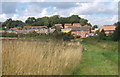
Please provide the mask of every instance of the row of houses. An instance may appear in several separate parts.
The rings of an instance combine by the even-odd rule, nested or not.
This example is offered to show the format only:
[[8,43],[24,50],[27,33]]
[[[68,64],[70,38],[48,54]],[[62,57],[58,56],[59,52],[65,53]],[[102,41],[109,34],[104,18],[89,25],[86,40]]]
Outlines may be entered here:
[[52,33],[56,30],[54,29],[49,28],[46,26],[26,26],[22,27],[17,27],[11,28],[7,31],[5,32],[12,33],[17,33],[15,34],[21,33],[26,34],[30,32],[34,32],[35,30],[36,33],[45,34]]
[[[97,32],[98,28],[94,30],[90,30],[93,28],[92,27],[88,25],[83,26],[79,23],[75,23],[71,24],[64,24],[64,29],[62,25],[63,24],[55,24],[55,26],[58,26],[62,28],[61,31],[65,33],[72,32],[70,33],[76,36],[81,36],[79,37],[83,38],[91,36],[97,35],[96,30]],[[99,30],[101,32],[103,30],[104,30],[106,35],[110,35],[108,34],[113,33],[116,27],[117,26],[111,25],[103,25],[105,26],[101,26]]]
[[72,32],[70,33],[76,36],[80,36],[81,38],[88,37],[92,34],[90,33],[91,31],[91,27],[87,25],[83,26],[79,23],[74,23],[72,24],[64,24],[64,28],[63,29],[62,24],[55,24],[55,26],[58,26],[62,28],[61,31],[65,33]]
[[[88,37],[91,36],[98,35],[96,34],[96,30],[98,30],[98,29],[92,30],[91,31],[92,27],[88,25],[83,26],[79,23],[75,23],[71,24],[72,23],[68,23],[63,25],[61,24],[56,24],[53,26],[60,27],[62,32],[65,33],[71,32],[72,35],[81,37],[82,38]],[[38,33],[43,34],[53,33],[55,30],[56,29],[49,28],[46,26],[26,26],[22,27],[17,27],[11,28],[7,31],[5,32],[12,33],[21,33],[26,34],[30,32],[33,32],[34,31]],[[113,33],[116,27],[117,26],[111,25],[105,25],[103,26],[102,26],[99,28],[100,33],[103,29],[105,31],[106,35],[110,35],[108,34]],[[6,31],[2,31],[0,32],[4,32]]]

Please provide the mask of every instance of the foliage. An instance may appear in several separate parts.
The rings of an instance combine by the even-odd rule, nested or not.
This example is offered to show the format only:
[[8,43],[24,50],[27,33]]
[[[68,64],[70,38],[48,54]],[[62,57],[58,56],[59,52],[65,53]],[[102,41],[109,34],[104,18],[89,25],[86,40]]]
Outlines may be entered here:
[[55,31],[53,34],[53,37],[56,39],[62,40],[69,41],[72,39],[74,39],[74,37],[75,36],[71,35],[71,32],[67,33],[63,33],[61,32],[61,28],[59,27],[55,27],[56,30]]
[[82,18],[81,20],[80,18],[80,22],[82,26],[86,25],[88,22],[88,20]]
[[102,31],[98,33],[100,41],[101,40],[105,40],[106,36],[105,31],[104,33],[104,29],[102,29]]
[[115,30],[113,36],[113,40],[115,41],[119,41],[120,39],[120,24],[116,24],[118,25]]
[[29,25],[30,25],[35,22],[36,22],[36,19],[34,17],[30,17],[24,22]]
[[6,26],[7,28],[7,29],[15,27],[21,27],[27,25],[25,23],[20,20],[12,20],[11,18],[9,19],[8,19],[4,22],[2,24],[3,29],[5,29]]
[[90,22],[89,24],[88,21],[89,20],[80,17],[77,15],[72,15],[68,17],[61,17],[58,15],[54,15],[50,17],[45,16],[45,17],[38,18],[32,17],[28,17],[26,21],[25,19],[25,22],[23,22],[20,20],[12,20],[11,18],[7,19],[4,23],[3,21],[2,27],[4,27],[2,28],[7,27],[7,29],[14,27],[27,26],[25,25],[36,26],[44,26],[53,27],[55,23],[56,24],[60,24],[64,25],[66,23],[73,23],[71,24],[76,23],[82,23],[80,24],[84,26],[85,25],[90,25],[91,26]]
[[19,36],[15,33],[9,33],[5,32],[7,33],[2,33],[2,37],[17,37]]
[[113,24],[113,25],[118,26],[120,23],[120,21],[118,21],[118,22]]
[[98,28],[98,25],[94,25],[92,28],[92,30],[95,30],[95,28]]

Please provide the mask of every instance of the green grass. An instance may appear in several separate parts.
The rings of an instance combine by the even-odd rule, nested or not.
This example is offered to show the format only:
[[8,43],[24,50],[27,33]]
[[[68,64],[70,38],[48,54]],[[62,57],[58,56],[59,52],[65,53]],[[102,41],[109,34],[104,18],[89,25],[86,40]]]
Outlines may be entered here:
[[[99,41],[98,42],[97,37],[92,37],[83,39],[82,40],[81,44],[82,43],[84,47],[84,51],[82,57],[82,61],[79,68],[72,74],[79,75],[118,75],[118,52],[116,51],[118,51],[117,47],[118,49],[118,44],[117,42],[102,40],[104,41]],[[82,39],[77,40],[79,41]]]

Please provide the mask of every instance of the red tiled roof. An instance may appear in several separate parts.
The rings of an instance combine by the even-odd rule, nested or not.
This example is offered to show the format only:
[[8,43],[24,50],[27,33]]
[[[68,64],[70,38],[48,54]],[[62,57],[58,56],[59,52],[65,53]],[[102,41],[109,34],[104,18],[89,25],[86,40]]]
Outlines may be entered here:
[[78,30],[89,31],[90,29],[90,27],[86,26],[82,26],[80,27],[73,27],[72,29],[73,31]]
[[73,26],[81,26],[80,23],[73,23]]
[[64,26],[72,26],[72,24],[64,24]]
[[55,26],[62,26],[62,24],[55,24]]
[[9,28],[13,30],[17,29],[21,29],[21,27],[15,27],[13,28]]
[[105,31],[110,30],[115,30],[116,26],[112,25],[105,25],[100,27],[100,32],[103,28]]
[[24,28],[32,28],[32,26],[24,26]]

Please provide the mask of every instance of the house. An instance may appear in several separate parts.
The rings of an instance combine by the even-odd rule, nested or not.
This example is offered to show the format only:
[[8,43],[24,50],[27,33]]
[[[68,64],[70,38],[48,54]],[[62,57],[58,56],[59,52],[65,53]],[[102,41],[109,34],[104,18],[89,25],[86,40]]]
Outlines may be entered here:
[[90,26],[82,26],[80,27],[73,27],[71,31],[71,35],[72,34],[76,36],[80,36],[82,38],[89,37],[90,35]]
[[61,29],[61,32],[66,33],[68,33],[73,29],[67,28],[63,29]]
[[80,27],[81,27],[80,23],[73,23],[73,26]]
[[25,26],[22,28],[28,30],[32,28],[32,26]]
[[71,24],[64,24],[64,28],[72,28],[74,26]]
[[9,29],[13,31],[22,29],[22,27],[13,27],[15,28],[11,28]]
[[46,26],[24,26],[23,29],[30,30],[30,29],[34,30],[43,29],[48,29],[48,27]]
[[72,34],[76,36],[80,36],[82,38],[90,36],[90,33],[91,27],[87,25],[83,26],[80,25],[80,23],[73,23],[73,25],[71,24],[66,24],[64,25],[64,29],[61,29],[62,32],[67,33],[71,31],[71,35]]
[[55,24],[54,26],[58,27],[63,28],[62,24]]
[[100,33],[103,29],[104,30],[106,35],[110,35],[109,34],[114,32],[116,27],[117,26],[111,25],[105,25],[100,27]]

